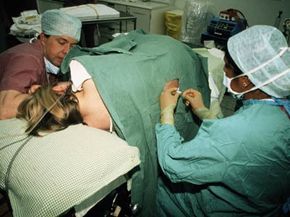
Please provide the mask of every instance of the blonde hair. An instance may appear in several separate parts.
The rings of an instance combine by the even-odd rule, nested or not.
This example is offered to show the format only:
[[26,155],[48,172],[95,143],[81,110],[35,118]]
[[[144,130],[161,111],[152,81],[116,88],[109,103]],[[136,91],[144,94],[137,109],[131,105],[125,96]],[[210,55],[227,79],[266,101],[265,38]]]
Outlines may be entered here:
[[75,124],[82,123],[82,118],[79,110],[78,101],[76,97],[69,89],[66,93],[61,95],[56,93],[51,86],[43,86],[38,89],[31,95],[27,98],[19,105],[16,117],[22,119],[26,120],[28,126],[26,132],[31,135],[40,135],[39,132],[51,132],[58,131],[64,129],[70,125]]

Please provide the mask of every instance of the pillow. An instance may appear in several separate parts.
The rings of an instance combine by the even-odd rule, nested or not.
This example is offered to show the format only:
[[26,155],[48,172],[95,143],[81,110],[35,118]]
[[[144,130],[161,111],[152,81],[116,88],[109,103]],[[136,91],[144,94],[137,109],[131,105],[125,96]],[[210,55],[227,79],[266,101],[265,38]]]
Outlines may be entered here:
[[[111,190],[108,186],[113,183],[116,188],[116,180],[121,177],[140,163],[138,148],[129,146],[126,142],[115,135],[105,131],[85,126],[80,124],[68,127],[67,129],[49,134],[42,137],[28,137],[24,134],[25,126],[25,122],[17,119],[0,120],[0,187],[7,190],[13,211],[13,216],[57,216],[74,206],[81,203],[89,197],[101,191],[99,199]],[[12,156],[16,156],[14,160]],[[106,188],[106,191],[101,189]]]

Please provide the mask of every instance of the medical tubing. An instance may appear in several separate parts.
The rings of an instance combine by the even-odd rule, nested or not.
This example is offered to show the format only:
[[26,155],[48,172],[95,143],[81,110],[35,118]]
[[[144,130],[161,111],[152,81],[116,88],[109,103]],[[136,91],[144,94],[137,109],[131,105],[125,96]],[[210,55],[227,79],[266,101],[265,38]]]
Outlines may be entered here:
[[163,109],[160,114],[160,120],[161,124],[167,124],[174,125],[174,118],[173,114],[174,114],[175,105],[171,104],[173,105],[170,105]]
[[[9,181],[11,169],[14,162],[16,158],[21,151],[24,147],[30,140],[33,136],[29,136],[25,137],[26,140],[24,142],[16,151],[8,165],[5,177],[5,191],[8,192],[9,188]],[[13,144],[15,143],[14,141]]]

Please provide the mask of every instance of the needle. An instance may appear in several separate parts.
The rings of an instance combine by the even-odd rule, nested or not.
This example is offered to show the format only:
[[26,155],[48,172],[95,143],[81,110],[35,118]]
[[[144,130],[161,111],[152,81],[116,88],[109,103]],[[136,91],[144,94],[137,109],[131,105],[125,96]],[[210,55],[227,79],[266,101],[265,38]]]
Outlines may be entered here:
[[182,93],[182,92],[179,88],[175,91],[173,91],[172,90],[171,95],[173,95],[173,96],[177,94],[181,95]]
[[182,92],[179,88],[178,86],[178,89],[176,91],[177,94],[182,94]]

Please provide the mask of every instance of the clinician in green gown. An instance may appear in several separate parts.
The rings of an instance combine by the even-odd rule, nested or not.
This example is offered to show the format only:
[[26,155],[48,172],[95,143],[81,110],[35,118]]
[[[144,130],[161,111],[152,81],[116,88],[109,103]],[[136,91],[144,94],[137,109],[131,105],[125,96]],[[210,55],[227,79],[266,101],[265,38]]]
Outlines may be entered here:
[[[159,180],[157,200],[158,212],[157,216],[175,217],[190,216],[218,216],[222,217],[233,216],[283,216],[282,206],[290,194],[290,102],[287,98],[290,94],[290,52],[285,38],[281,32],[274,27],[266,26],[254,26],[228,39],[225,61],[225,83],[229,91],[235,96],[243,100],[243,106],[233,115],[223,119],[215,119],[203,105],[201,95],[191,88],[183,92],[181,97],[174,87],[163,91],[160,97],[161,117],[161,123],[156,125],[156,132],[159,163],[164,174],[164,178]],[[174,123],[174,109],[179,97],[183,99],[192,109],[195,114],[204,120],[196,136],[191,141],[185,142],[175,128]]]

